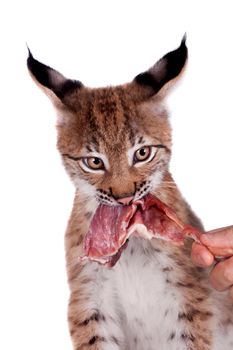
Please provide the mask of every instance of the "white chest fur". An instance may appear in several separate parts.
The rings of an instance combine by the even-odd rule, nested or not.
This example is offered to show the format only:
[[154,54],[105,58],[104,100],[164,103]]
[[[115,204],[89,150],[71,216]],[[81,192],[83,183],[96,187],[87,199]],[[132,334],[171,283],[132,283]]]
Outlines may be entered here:
[[[181,308],[182,301],[182,297],[178,290],[173,287],[171,278],[176,279],[173,268],[174,261],[161,251],[152,248],[149,242],[139,238],[135,238],[130,240],[127,248],[121,258],[113,269],[107,269],[101,268],[103,282],[99,296],[101,296],[101,308],[109,317],[109,319],[115,319],[121,331],[121,337],[125,350],[155,350],[155,344],[159,344],[159,350],[182,350],[186,348],[181,339],[182,329],[177,322],[178,315]],[[116,323],[112,323],[115,329]]]
[[[134,238],[129,241],[128,246],[115,266],[110,269],[100,266],[95,262],[88,264],[84,270],[89,274],[95,275],[95,281],[91,286],[88,293],[91,301],[89,307],[99,310],[103,314],[106,321],[102,325],[102,335],[107,339],[118,339],[117,343],[103,345],[103,350],[187,350],[187,345],[184,340],[185,325],[179,319],[179,313],[184,312],[184,301],[181,289],[177,287],[177,283],[180,279],[180,270],[175,264],[168,252],[164,251],[160,248],[153,248],[149,241],[139,238]],[[224,336],[223,329],[220,333],[220,328],[218,320],[221,306],[216,307],[214,299],[211,303],[213,306],[212,311],[215,315],[213,324],[215,324],[214,331],[214,339],[213,350],[217,349],[220,350],[219,345],[223,346],[221,350],[228,350],[232,349],[232,337],[230,332]],[[217,314],[214,310],[218,309]]]

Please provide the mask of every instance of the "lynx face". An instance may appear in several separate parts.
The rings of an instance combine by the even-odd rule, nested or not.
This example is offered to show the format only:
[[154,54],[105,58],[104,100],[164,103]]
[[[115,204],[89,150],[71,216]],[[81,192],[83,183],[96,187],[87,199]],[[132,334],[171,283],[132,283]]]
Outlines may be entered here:
[[145,113],[146,106],[142,107],[136,103],[132,103],[131,99],[125,92],[123,88],[108,88],[91,91],[83,91],[81,96],[77,93],[79,104],[78,111],[72,115],[72,124],[69,116],[66,123],[58,124],[58,147],[62,155],[67,170],[77,187],[92,193],[101,202],[111,205],[119,204],[123,198],[138,199],[144,195],[161,180],[164,172],[168,164],[170,151],[170,133],[167,118],[162,107],[153,110],[152,105]]
[[171,131],[166,111],[163,105],[163,88],[168,82],[177,77],[184,67],[187,56],[187,50],[184,37],[178,49],[166,55],[148,71],[137,76],[131,83],[120,86],[95,89],[86,88],[80,82],[67,79],[53,69],[38,62],[29,51],[28,66],[31,74],[52,100],[58,112],[58,148],[61,154],[67,171],[79,191],[89,197],[96,198],[99,202],[111,205],[127,204],[144,196],[159,184],[163,179],[163,175],[168,168],[171,150]]

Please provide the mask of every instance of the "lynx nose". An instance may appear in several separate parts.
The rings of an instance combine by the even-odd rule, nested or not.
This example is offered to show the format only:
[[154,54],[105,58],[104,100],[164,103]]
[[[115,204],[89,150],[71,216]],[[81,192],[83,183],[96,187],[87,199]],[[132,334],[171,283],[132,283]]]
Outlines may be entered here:
[[131,204],[132,200],[133,200],[134,196],[128,196],[130,197],[126,197],[117,199],[117,202],[123,205],[127,205]]

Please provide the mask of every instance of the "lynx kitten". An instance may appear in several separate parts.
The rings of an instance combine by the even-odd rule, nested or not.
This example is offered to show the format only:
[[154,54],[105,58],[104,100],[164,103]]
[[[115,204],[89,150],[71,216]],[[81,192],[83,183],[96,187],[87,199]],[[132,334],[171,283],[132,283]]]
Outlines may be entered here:
[[[191,243],[187,240],[184,245],[178,246],[169,241],[153,238],[149,240],[136,234],[129,237],[116,254],[109,257],[110,267],[89,259],[82,259],[90,225],[101,225],[115,234],[114,239],[119,240],[119,231],[124,229],[117,216],[120,211],[122,215],[137,202],[153,195],[175,211],[179,220],[202,230],[202,225],[182,196],[169,171],[169,164],[171,156],[171,129],[164,102],[168,87],[181,75],[187,59],[187,49],[184,37],[179,47],[163,57],[149,70],[139,75],[131,82],[121,86],[101,88],[88,88],[78,81],[65,78],[62,74],[36,60],[29,51],[28,66],[31,75],[40,88],[48,95],[55,107],[58,115],[57,127],[58,135],[57,145],[67,171],[75,186],[75,198],[65,237],[68,279],[71,293],[69,302],[68,319],[74,350],[233,350],[233,308],[225,295],[213,291],[209,285],[206,272],[194,266],[190,258]],[[101,228],[96,245],[104,249],[112,249]],[[103,212],[101,223],[95,218],[96,208],[102,208]],[[160,218],[159,225],[163,224]]]

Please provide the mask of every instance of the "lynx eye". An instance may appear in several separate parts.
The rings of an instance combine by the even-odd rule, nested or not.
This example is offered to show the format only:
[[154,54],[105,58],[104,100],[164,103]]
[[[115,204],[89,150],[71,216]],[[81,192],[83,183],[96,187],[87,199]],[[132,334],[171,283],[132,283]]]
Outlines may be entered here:
[[134,155],[134,163],[141,162],[146,160],[149,159],[149,158],[151,154],[151,147],[149,146],[145,146],[141,148],[136,151]]
[[100,158],[96,157],[86,157],[88,158],[83,158],[83,163],[89,168],[93,170],[103,170],[104,168],[104,164],[102,160]]

